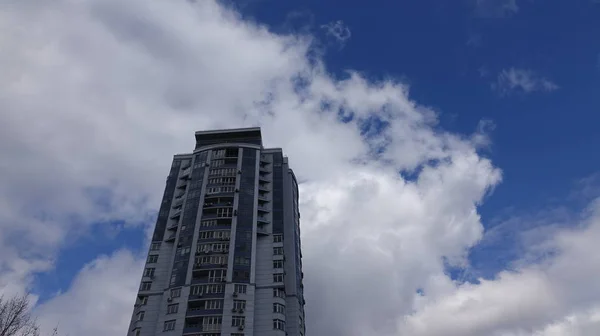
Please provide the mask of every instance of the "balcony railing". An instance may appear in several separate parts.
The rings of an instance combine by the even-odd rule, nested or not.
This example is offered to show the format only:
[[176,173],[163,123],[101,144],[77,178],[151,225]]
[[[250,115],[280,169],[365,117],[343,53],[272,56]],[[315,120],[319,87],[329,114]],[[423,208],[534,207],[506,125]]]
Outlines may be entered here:
[[179,178],[184,179],[182,178],[186,178],[190,175],[191,171],[191,167],[186,168],[188,169],[182,170],[184,171],[180,174]]
[[174,212],[170,217],[171,219],[175,219],[181,216],[182,211],[180,210],[178,210]]
[[263,236],[268,236],[269,234],[269,232],[265,229],[267,228],[259,227],[261,226],[257,227],[257,234]]
[[181,207],[183,204],[183,198],[176,198],[174,202],[173,203],[172,207],[174,208]]

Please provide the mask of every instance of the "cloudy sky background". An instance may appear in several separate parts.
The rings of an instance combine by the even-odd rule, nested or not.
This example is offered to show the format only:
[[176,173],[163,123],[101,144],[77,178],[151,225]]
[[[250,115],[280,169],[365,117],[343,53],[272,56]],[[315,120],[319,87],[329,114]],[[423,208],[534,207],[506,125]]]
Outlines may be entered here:
[[[598,92],[597,49],[588,48],[587,76],[575,85],[560,67],[555,76],[529,56],[499,66],[493,59],[457,63],[454,53],[427,66],[453,68],[458,76],[471,76],[473,87],[461,86],[463,93],[447,103],[441,93],[458,91],[450,81],[411,74],[410,50],[431,48],[406,38],[383,43],[395,33],[373,38],[381,44],[353,46],[375,18],[364,13],[365,25],[352,24],[356,11],[317,15],[321,9],[307,5],[297,10],[274,5],[279,16],[262,17],[270,2],[219,3],[212,1],[29,0],[0,3],[0,288],[5,295],[30,290],[38,301],[34,311],[47,331],[58,323],[63,334],[101,336],[126,334],[154,220],[172,155],[192,151],[194,130],[261,125],[266,146],[282,147],[301,182],[302,235],[308,335],[522,336],[593,335],[600,329],[600,254],[597,247],[600,237],[599,160],[589,157],[598,135],[568,123],[557,129],[564,115],[587,116],[595,101],[573,103],[573,92]],[[430,0],[432,20],[451,12],[500,25],[517,19],[531,2],[485,0],[465,1],[453,7]],[[460,45],[471,51],[491,42],[486,26],[465,28]],[[531,146],[541,140],[506,139],[507,134],[522,135],[518,122],[548,123],[555,132],[527,128],[527,136],[544,138],[551,151]],[[378,56],[399,56],[387,72],[379,70]],[[558,171],[546,161],[551,159],[584,168]],[[576,2],[583,12],[600,11],[593,2]],[[438,82],[429,91],[423,89],[429,79]],[[368,60],[353,47],[374,54]],[[572,148],[580,149],[582,155],[572,159]],[[546,111],[548,100],[560,109]],[[416,22],[414,31],[424,33]]]

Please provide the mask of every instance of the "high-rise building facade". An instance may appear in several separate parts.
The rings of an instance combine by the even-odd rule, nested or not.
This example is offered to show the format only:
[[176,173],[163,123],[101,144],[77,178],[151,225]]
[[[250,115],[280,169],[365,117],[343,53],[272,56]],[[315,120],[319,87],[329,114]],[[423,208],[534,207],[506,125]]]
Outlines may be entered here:
[[239,129],[195,132],[196,144],[193,153],[175,155],[169,174],[127,335],[138,336],[170,335],[219,336],[281,335],[296,336],[305,335],[303,281],[298,203],[298,187],[295,177],[280,149],[263,149],[260,127]]

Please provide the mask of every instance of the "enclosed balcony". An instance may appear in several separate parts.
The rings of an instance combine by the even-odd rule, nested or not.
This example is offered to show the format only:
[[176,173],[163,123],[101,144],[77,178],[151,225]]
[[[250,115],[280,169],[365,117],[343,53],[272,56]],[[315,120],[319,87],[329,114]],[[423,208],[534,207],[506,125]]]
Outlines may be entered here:
[[230,196],[222,196],[218,197],[212,196],[207,196],[203,205],[204,209],[223,207],[229,207],[233,206],[234,197]]

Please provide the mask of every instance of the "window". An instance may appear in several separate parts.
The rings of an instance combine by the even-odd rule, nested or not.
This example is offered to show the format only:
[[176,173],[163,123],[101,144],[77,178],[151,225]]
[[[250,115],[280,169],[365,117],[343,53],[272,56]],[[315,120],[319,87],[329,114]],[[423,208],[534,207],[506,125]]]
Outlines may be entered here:
[[224,281],[226,276],[226,270],[212,270],[210,271],[209,272],[209,282],[213,282]]
[[192,295],[199,295],[203,294],[203,288],[205,288],[201,285],[194,285],[196,286],[191,286],[190,293]]
[[167,314],[174,314],[178,312],[178,305],[180,304],[169,304],[167,308]]
[[190,247],[186,247],[184,248],[180,248],[176,249],[179,250],[179,254],[182,255],[182,256],[190,253],[190,249],[191,249]]
[[231,217],[233,210],[232,212],[232,208],[220,208],[218,209],[217,210],[217,217]]
[[241,316],[233,316],[232,319],[232,326],[235,327],[244,326],[245,322],[245,317]]
[[202,323],[202,331],[216,331],[221,329],[222,319],[222,317],[210,316],[208,316],[203,318]]
[[202,227],[210,227],[218,225],[216,220],[204,220],[206,221],[202,221],[201,224]]
[[137,328],[136,330],[135,328],[134,335],[135,336],[140,336],[141,334],[141,328]]
[[147,277],[152,277],[150,278],[154,277],[155,269],[156,268],[146,268],[144,271],[144,275],[142,276]]
[[281,320],[277,319],[274,319],[273,322],[273,329],[278,330],[285,330],[285,322]]
[[143,321],[145,315],[145,311],[140,311],[137,315],[137,321]]
[[273,254],[276,255],[282,255],[284,254],[283,249],[283,247],[274,247],[273,250]]
[[247,285],[245,285],[235,284],[234,289],[234,291],[235,293],[244,294],[247,292]]
[[140,290],[143,291],[149,291],[151,288],[152,282],[142,282],[141,285]]
[[160,249],[161,243],[159,242],[153,242],[151,245],[150,250],[152,251],[156,251]]
[[224,285],[218,284],[208,284],[210,285],[205,285],[205,292],[210,294],[211,293],[215,294],[224,292]]
[[284,275],[282,274],[273,274],[273,281],[276,282],[283,282],[284,280]]
[[276,269],[280,269],[284,267],[284,261],[282,260],[273,260],[273,268]]
[[164,326],[163,331],[170,331],[175,329],[175,326],[176,320],[169,320],[164,322]]
[[238,310],[236,311],[243,310],[246,308],[246,301],[244,300],[234,300],[233,305],[233,309]]
[[209,175],[212,176],[223,176],[234,175],[236,172],[234,168],[223,168],[219,169],[211,169]]
[[282,234],[274,234],[273,237],[273,242],[275,243],[279,243],[283,241],[283,237]]
[[219,255],[217,256],[203,256],[195,257],[195,264],[198,265],[204,265],[208,264],[219,265],[226,265],[227,263],[227,259],[228,257],[223,255]]
[[224,165],[224,160],[220,159],[222,160],[214,160],[211,162],[211,166],[214,167],[219,167]]
[[172,286],[176,283],[177,279],[177,274],[172,274],[170,281],[170,286]]
[[181,288],[174,288],[176,289],[171,289],[170,297],[172,298],[176,298],[181,296]]
[[148,301],[148,296],[140,296],[139,299],[139,305],[146,305]]
[[225,155],[225,149],[219,149],[221,150],[217,150],[213,151],[213,156],[211,157],[215,159],[219,158],[223,158]]
[[283,289],[279,288],[274,288],[273,291],[273,296],[276,297],[281,298],[285,298],[285,291]]
[[281,304],[277,303],[274,303],[273,306],[273,312],[276,313],[285,314],[285,306]]
[[234,263],[238,265],[249,265],[250,263],[250,259],[246,257],[235,257]]
[[242,333],[231,333],[230,336],[244,336],[244,334]]
[[223,307],[223,300],[208,300],[206,301],[205,302],[205,309],[209,310],[222,309]]
[[158,259],[158,255],[149,255],[148,258],[147,263],[157,263]]
[[201,295],[205,293],[209,294],[212,293],[223,293],[224,291],[224,285],[220,284],[210,284],[206,285],[195,285],[191,287],[191,295]]
[[212,244],[212,250],[216,252],[228,252],[229,246],[229,244],[223,243],[215,243],[217,244]]

